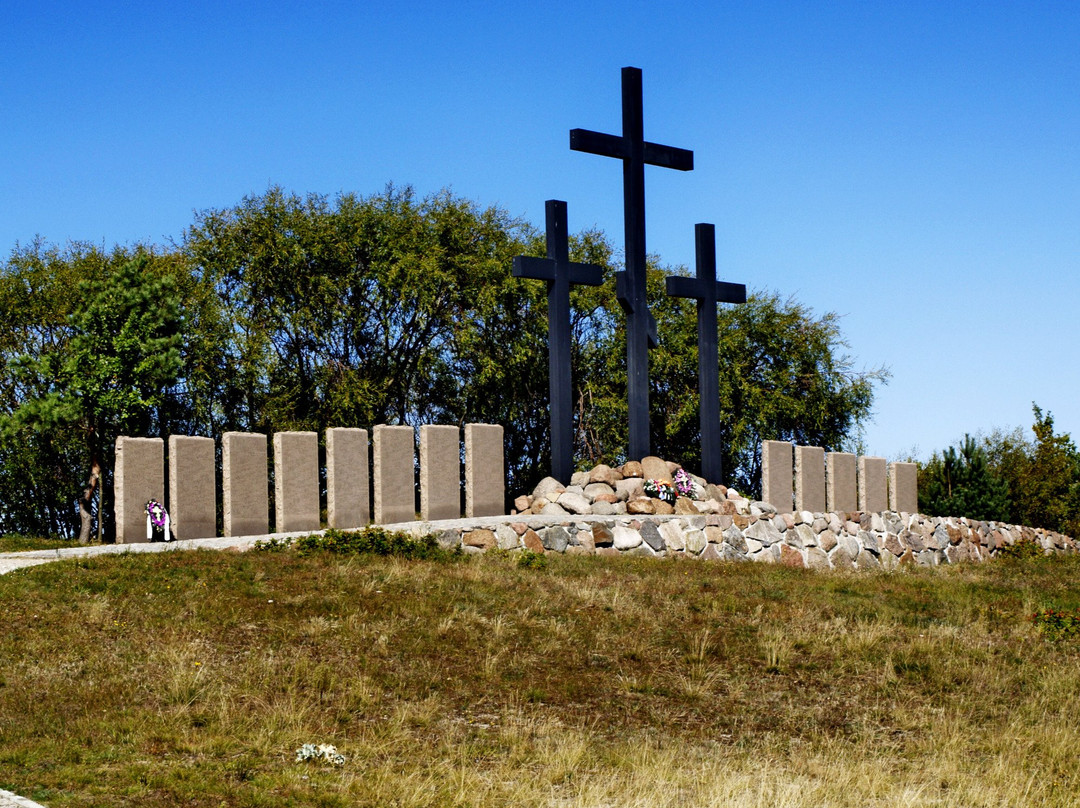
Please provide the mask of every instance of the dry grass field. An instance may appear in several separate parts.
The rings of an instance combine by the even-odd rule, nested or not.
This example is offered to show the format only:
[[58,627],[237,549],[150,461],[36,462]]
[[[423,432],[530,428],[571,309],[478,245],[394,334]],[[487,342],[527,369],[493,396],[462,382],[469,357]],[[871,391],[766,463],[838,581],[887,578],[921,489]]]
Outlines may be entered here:
[[[766,565],[551,556],[542,568],[525,568],[507,555],[428,560],[288,551],[239,553],[187,552],[113,556],[43,565],[0,576],[0,786],[50,806],[704,806],[779,808],[802,806],[1076,806],[1080,799],[1080,651],[1071,638],[1054,639],[1030,618],[1037,609],[1080,607],[1080,558],[1037,559],[871,574],[825,574]],[[298,748],[307,743],[335,745],[345,762],[296,761]]]

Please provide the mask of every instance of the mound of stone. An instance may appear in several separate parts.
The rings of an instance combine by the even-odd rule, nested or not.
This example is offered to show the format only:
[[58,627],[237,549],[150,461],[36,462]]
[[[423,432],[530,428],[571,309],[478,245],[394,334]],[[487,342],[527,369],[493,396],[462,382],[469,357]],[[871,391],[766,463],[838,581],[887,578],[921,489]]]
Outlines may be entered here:
[[554,516],[567,515],[671,515],[719,514],[724,515],[750,515],[754,509],[759,511],[763,503],[753,503],[734,489],[712,483],[685,469],[679,464],[650,455],[638,461],[630,460],[620,466],[598,465],[588,471],[576,472],[567,485],[551,477],[544,477],[531,493],[516,498],[513,514]]

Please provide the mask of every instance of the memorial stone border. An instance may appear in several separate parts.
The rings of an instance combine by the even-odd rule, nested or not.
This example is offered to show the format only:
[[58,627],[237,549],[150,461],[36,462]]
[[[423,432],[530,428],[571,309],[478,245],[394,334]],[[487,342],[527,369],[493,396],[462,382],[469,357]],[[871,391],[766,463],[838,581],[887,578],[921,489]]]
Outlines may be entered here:
[[114,494],[117,544],[146,542],[146,503],[151,499],[164,502],[164,441],[160,438],[150,438],[122,436],[116,439],[114,472],[115,476]]
[[217,504],[215,458],[215,443],[212,438],[192,436],[173,435],[169,437],[168,445],[169,467],[169,492],[168,509],[170,514],[172,531],[176,539],[214,538],[217,534],[216,524]]
[[[775,508],[778,513],[805,512],[862,513],[880,513],[889,509],[901,513],[916,513],[918,505],[917,484],[917,466],[913,463],[888,463],[884,458],[863,456],[840,452],[825,453],[822,448],[795,446],[785,441],[762,441],[762,501]],[[794,475],[792,460],[794,454]]]
[[328,428],[325,434],[326,452],[327,506],[328,527],[339,529],[347,529],[360,527],[370,522],[369,446],[367,430],[356,428]]
[[318,439],[316,432],[276,432],[274,436],[275,526],[277,532],[289,532],[315,530],[320,529]]

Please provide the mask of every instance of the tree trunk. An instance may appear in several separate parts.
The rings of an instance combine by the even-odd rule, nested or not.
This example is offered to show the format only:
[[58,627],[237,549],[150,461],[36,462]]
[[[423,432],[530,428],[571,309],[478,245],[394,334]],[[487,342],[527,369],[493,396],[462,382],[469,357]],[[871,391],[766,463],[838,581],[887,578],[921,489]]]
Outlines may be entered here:
[[[99,484],[101,468],[97,461],[93,461],[88,486],[83,492],[78,504],[80,513],[81,525],[78,541],[84,545],[89,544],[93,518],[92,513],[92,505],[95,492]],[[99,512],[99,522],[101,515]]]

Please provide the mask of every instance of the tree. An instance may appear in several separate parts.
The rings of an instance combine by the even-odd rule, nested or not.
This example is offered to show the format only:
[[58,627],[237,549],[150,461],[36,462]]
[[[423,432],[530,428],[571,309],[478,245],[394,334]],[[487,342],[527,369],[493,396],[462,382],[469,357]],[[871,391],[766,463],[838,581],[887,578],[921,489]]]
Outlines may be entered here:
[[1054,530],[1074,536],[1080,536],[1080,454],[1068,433],[1055,435],[1053,417],[1033,403],[1035,444],[1026,461],[1020,460],[1009,472],[1014,480],[1014,510],[1017,520],[1026,525]]
[[929,463],[920,468],[918,485],[920,512],[934,516],[964,516],[980,520],[1009,521],[1011,512],[1009,486],[989,465],[985,448],[969,435],[965,435],[959,451],[950,446],[942,454],[934,453]]
[[77,308],[69,317],[70,335],[65,352],[24,354],[14,362],[14,377],[38,393],[23,399],[3,421],[4,433],[9,440],[20,435],[40,435],[61,432],[77,434],[83,450],[88,483],[78,498],[80,521],[79,542],[87,543],[92,528],[94,495],[110,471],[110,449],[119,434],[145,435],[152,431],[170,387],[177,382],[181,366],[180,344],[182,319],[174,285],[168,277],[154,277],[147,269],[149,258],[143,254],[102,278],[81,280],[78,285]]

